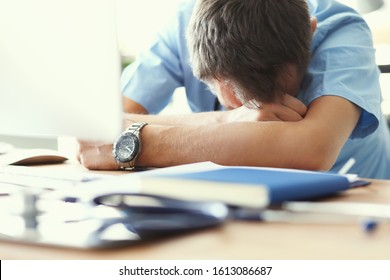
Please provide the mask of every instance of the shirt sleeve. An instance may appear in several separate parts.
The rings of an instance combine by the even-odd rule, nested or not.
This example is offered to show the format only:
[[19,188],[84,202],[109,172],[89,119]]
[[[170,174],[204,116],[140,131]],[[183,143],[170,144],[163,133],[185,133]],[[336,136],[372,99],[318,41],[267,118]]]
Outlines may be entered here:
[[319,16],[318,28],[314,35],[312,47],[312,59],[308,69],[308,73],[304,80],[302,89],[305,103],[309,104],[318,97],[326,95],[333,95],[342,97],[352,102],[361,108],[362,112],[358,122],[350,137],[351,139],[356,138],[362,138],[374,132],[378,128],[381,111],[380,107],[381,101],[381,93],[379,81],[379,71],[375,61],[375,51],[372,45],[372,37],[368,26],[363,19],[351,9],[345,8],[343,12],[337,11],[343,8],[341,6],[331,8],[334,10],[327,12],[332,15],[326,15],[326,12],[322,12]]

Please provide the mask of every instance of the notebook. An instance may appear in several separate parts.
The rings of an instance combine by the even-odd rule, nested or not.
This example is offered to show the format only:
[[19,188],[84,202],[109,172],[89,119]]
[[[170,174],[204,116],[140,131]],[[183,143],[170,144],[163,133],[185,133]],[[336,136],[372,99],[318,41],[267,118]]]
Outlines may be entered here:
[[304,200],[312,200],[331,195],[335,195],[352,187],[368,184],[368,182],[360,180],[357,176],[347,176],[324,172],[305,171],[290,169],[234,166],[223,166],[211,163],[200,163],[170,168],[156,172],[144,172],[140,177],[140,193],[166,196],[178,199],[193,200],[213,200],[220,201],[233,206],[262,208],[270,205],[282,203],[287,201]]

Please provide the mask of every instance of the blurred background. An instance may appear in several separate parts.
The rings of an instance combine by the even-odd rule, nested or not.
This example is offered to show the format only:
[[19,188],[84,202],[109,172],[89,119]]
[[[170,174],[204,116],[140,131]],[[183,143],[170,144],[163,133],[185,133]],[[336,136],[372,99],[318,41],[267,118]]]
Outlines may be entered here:
[[[387,65],[387,71],[389,71],[390,59],[390,0],[341,0],[338,2],[341,2],[352,7],[363,15],[371,29],[373,34],[374,45],[376,49],[377,65]],[[382,109],[390,121],[390,73],[382,73],[381,77],[382,97],[383,95]]]
[[[124,64],[130,63],[145,46],[151,41],[158,29],[162,27],[174,14],[176,6],[183,0],[169,0],[165,1],[157,0],[117,0],[118,30],[118,38],[120,51],[123,59]],[[390,65],[390,0],[339,0],[343,3],[352,7],[362,14],[368,23],[373,33],[374,43],[377,50],[377,63],[383,65]],[[8,142],[18,147],[37,148],[57,148],[57,141],[52,139],[32,139],[4,136],[0,135],[0,142]],[[163,113],[184,113],[189,111],[185,98],[184,89],[179,89],[174,95],[172,102]],[[390,74],[382,74],[381,81],[383,97],[383,110],[390,115]]]
[[182,0],[169,0],[165,1],[157,0],[116,0],[117,4],[118,28],[118,40],[121,53],[126,63],[126,60],[131,60],[153,39],[154,35],[174,14],[177,6]]

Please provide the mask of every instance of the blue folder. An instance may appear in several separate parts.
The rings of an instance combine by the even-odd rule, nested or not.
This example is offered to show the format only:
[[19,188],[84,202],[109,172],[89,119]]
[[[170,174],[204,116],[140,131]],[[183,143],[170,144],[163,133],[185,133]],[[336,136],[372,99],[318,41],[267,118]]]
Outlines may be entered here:
[[253,185],[264,186],[268,189],[269,203],[276,204],[288,201],[305,200],[317,199],[325,196],[334,195],[338,193],[349,189],[349,188],[368,184],[368,182],[359,180],[350,183],[347,177],[341,175],[324,172],[304,171],[287,169],[239,167],[226,167],[220,169],[197,172],[193,172],[173,174],[161,175],[161,177],[194,180],[213,182],[245,184]]

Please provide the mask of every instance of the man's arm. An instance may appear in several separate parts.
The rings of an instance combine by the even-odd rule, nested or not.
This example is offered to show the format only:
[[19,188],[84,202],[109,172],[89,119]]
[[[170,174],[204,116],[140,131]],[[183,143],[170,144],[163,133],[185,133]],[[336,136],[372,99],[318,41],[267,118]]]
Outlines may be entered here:
[[[342,98],[334,96],[323,96],[314,101],[310,106],[305,116],[301,121],[293,122],[274,121],[270,122],[240,122],[220,123],[196,126],[174,126],[149,124],[142,131],[143,148],[137,159],[137,166],[162,167],[201,161],[212,161],[220,164],[229,165],[269,166],[313,170],[327,170],[332,167],[342,147],[347,140],[359,119],[360,109],[350,102]],[[86,167],[92,169],[117,169],[118,167],[111,154],[112,145],[97,146],[89,145],[81,145],[81,160]]]
[[273,103],[263,103],[260,109],[249,109],[244,106],[239,108],[227,111],[207,112],[193,114],[177,115],[149,115],[146,109],[138,103],[128,98],[124,97],[124,111],[128,113],[125,116],[125,127],[129,126],[134,122],[146,122],[150,124],[155,124],[175,126],[187,126],[189,125],[194,126],[207,125],[219,123],[243,121],[301,121],[307,112],[307,107],[299,100],[292,96],[285,94],[281,99]]

